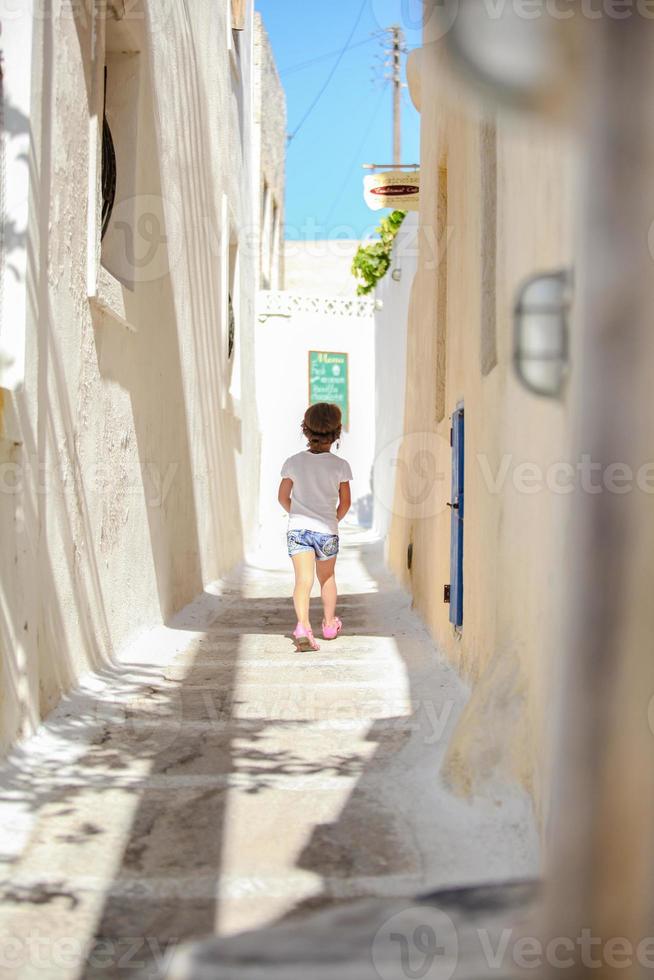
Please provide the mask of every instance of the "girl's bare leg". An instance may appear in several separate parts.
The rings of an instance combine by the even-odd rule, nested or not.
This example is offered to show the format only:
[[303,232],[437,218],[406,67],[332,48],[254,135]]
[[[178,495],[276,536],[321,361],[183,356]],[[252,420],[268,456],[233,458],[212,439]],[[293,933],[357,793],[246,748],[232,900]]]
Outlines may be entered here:
[[335,616],[337,597],[337,589],[335,575],[335,571],[336,557],[316,562],[316,572],[321,589],[321,594],[324,612],[324,621],[327,626],[333,625]]
[[295,584],[293,599],[298,622],[306,628],[310,628],[309,612],[310,596],[314,580],[315,568],[315,555],[313,551],[304,551],[292,556],[295,574]]

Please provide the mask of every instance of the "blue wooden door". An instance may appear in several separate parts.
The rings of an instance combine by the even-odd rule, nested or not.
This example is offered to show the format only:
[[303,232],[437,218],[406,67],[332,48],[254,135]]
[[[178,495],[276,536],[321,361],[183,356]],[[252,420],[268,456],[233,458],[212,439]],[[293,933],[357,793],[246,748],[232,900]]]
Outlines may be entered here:
[[464,409],[459,405],[452,417],[452,486],[451,509],[451,568],[450,591],[450,620],[457,628],[463,625],[463,556],[464,534]]

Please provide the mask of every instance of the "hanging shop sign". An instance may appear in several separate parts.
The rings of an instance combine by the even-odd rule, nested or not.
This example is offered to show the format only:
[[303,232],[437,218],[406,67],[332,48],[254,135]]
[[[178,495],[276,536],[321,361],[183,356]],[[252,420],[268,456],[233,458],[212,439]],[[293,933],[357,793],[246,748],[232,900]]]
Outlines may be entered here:
[[373,210],[388,208],[404,210],[419,210],[419,191],[420,175],[419,171],[409,172],[391,170],[364,176],[364,197],[367,205]]

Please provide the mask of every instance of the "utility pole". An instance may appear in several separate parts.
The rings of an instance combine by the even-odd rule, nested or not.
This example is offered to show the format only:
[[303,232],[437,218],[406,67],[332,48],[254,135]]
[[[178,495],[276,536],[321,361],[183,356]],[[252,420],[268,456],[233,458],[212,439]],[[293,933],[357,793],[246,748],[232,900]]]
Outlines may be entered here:
[[393,89],[393,104],[392,108],[393,122],[393,165],[401,165],[402,156],[401,147],[401,98],[403,85],[402,78],[402,55],[406,53],[407,48],[403,31],[399,25],[393,25],[382,32],[385,38],[384,52],[386,57],[385,64],[387,71],[385,78],[391,81]]
[[394,26],[392,30],[393,84],[393,163],[397,165],[401,164],[401,90],[402,86],[401,71],[401,56],[403,45],[403,35],[400,26]]

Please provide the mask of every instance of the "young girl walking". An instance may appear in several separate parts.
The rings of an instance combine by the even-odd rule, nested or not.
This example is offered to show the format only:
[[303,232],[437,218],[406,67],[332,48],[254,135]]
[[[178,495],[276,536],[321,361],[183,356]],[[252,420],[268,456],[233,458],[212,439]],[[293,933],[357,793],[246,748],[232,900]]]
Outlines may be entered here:
[[289,513],[287,540],[289,554],[294,564],[295,584],[293,598],[298,623],[293,633],[298,650],[320,649],[313,635],[309,617],[310,595],[316,573],[320,584],[324,615],[321,632],[326,640],[334,639],[342,629],[341,620],[335,615],[337,596],[335,567],[339,546],[338,525],[351,506],[350,482],[352,475],[349,463],[331,452],[332,445],[341,437],[341,411],[335,404],[317,403],[306,409],[301,429],[308,441],[308,449],[292,456],[283,463],[278,499],[283,508]]

